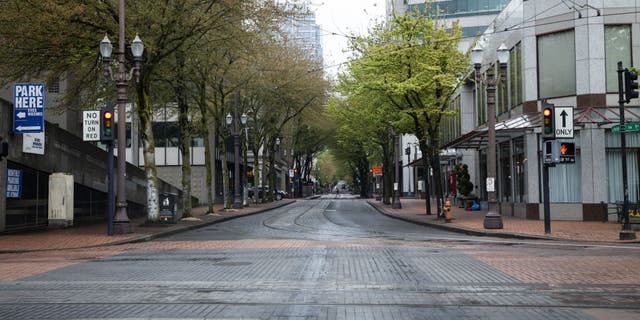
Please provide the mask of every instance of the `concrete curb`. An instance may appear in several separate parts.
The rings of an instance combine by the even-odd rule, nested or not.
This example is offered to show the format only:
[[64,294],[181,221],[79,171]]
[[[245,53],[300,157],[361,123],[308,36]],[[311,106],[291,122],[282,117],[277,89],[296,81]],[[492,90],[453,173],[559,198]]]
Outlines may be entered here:
[[584,243],[629,244],[640,243],[639,240],[621,242],[607,241],[595,241],[572,239],[568,239],[553,237],[532,235],[506,232],[489,232],[457,226],[433,223],[426,221],[420,221],[392,214],[375,204],[368,201],[366,202],[380,213],[391,218],[420,225],[426,226],[442,230],[460,233],[469,235],[516,239],[527,240],[565,241]]
[[102,247],[123,245],[133,243],[141,243],[187,231],[193,230],[242,217],[249,216],[261,213],[286,206],[296,202],[294,199],[293,201],[280,204],[272,207],[262,208],[254,212],[243,213],[231,216],[224,216],[214,220],[201,222],[196,224],[182,226],[169,230],[146,234],[138,237],[95,245],[64,248],[35,249],[17,250],[0,250],[0,254],[23,253],[38,252],[57,251],[83,249],[97,248]]

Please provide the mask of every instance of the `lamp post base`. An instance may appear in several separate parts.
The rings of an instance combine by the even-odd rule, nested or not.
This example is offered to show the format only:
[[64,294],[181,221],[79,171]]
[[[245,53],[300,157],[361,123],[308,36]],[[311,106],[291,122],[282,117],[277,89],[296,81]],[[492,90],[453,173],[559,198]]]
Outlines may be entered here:
[[402,207],[401,203],[399,199],[399,198],[397,199],[393,199],[392,204],[392,209],[401,209]]
[[243,206],[242,201],[238,200],[237,200],[233,202],[232,207],[232,208],[236,209],[240,209],[244,207]]
[[502,229],[503,227],[503,222],[501,216],[501,215],[495,212],[488,212],[485,216],[483,221],[483,225],[485,229]]
[[132,233],[131,227],[129,221],[114,221],[114,228],[113,233],[116,234],[127,234]]
[[636,239],[636,236],[635,231],[631,230],[621,230],[619,234],[619,239],[622,240],[632,240]]

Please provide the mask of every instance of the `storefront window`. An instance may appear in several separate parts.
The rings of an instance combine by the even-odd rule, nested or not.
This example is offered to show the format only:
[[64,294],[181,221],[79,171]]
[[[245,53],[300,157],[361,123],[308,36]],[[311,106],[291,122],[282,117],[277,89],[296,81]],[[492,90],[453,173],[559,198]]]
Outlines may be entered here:
[[513,164],[514,170],[513,169],[514,190],[514,203],[526,203],[528,200],[526,189],[526,182],[527,173],[526,166],[525,145],[523,136],[518,138],[514,139],[513,144]]
[[499,195],[500,202],[507,202],[507,203],[512,201],[511,175],[510,150],[509,142],[504,142],[499,145],[499,177],[500,181],[499,186]]
[[580,141],[579,131],[573,140],[574,141],[568,140],[565,142],[574,142],[576,147],[575,163],[562,164],[558,164],[554,167],[549,167],[549,181],[550,201],[552,202],[565,203],[578,203],[582,202],[582,181],[581,158],[579,149]]
[[[607,132],[606,137],[606,144],[607,148],[606,153],[608,198],[611,203],[624,200],[623,195],[622,160],[620,145],[620,133],[615,133]],[[640,132],[626,132],[627,158],[627,177],[629,201],[636,202],[640,201],[639,174],[638,166],[640,153]]]

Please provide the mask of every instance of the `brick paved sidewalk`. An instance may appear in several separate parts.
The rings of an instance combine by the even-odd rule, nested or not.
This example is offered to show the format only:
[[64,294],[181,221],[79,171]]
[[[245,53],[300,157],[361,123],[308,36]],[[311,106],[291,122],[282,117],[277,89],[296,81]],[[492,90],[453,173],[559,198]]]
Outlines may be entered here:
[[[486,211],[467,211],[454,205],[452,209],[452,223],[445,223],[443,218],[437,220],[435,205],[432,209],[433,215],[425,215],[425,199],[415,199],[401,198],[402,209],[392,209],[390,205],[386,205],[379,201],[369,200],[368,202],[384,214],[401,219],[460,232],[479,235],[490,235],[506,237],[513,237],[568,240],[602,242],[636,243],[640,243],[640,239],[624,241],[619,240],[619,233],[621,229],[621,224],[610,222],[556,221],[551,220],[551,232],[548,236],[544,234],[544,220],[529,220],[508,216],[502,216],[504,228],[496,230],[484,229],[483,222]],[[637,231],[635,236],[640,236]]]
[[181,220],[176,224],[163,224],[145,225],[145,217],[131,219],[130,223],[133,233],[122,235],[107,236],[107,222],[56,229],[49,229],[5,235],[0,235],[0,253],[84,248],[139,241],[146,241],[160,236],[187,230],[229,219],[261,212],[286,205],[296,201],[289,199],[261,204],[251,204],[247,207],[241,209],[223,210],[222,205],[214,205],[214,214],[206,215],[207,207],[193,208],[194,219]]

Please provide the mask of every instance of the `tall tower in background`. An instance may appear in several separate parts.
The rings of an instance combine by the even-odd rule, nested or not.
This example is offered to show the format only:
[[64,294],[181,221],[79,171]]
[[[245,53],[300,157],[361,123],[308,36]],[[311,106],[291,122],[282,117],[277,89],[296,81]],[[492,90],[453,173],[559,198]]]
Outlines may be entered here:
[[[311,59],[317,61],[322,64],[323,60],[323,52],[322,48],[320,27],[316,22],[316,15],[310,8],[308,2],[296,3],[298,14],[290,16],[286,22],[282,26],[283,31],[287,34],[288,40],[296,45],[303,50],[306,56]],[[290,6],[294,5],[287,2],[285,5]]]

